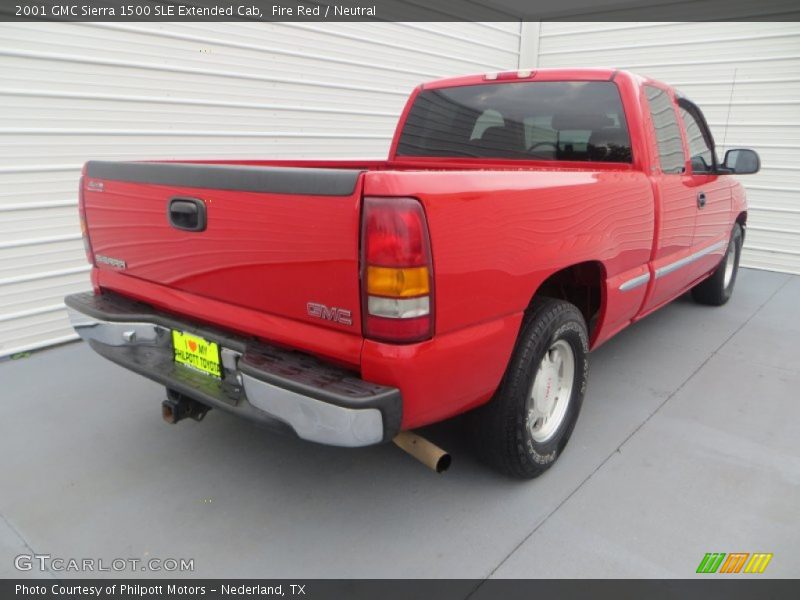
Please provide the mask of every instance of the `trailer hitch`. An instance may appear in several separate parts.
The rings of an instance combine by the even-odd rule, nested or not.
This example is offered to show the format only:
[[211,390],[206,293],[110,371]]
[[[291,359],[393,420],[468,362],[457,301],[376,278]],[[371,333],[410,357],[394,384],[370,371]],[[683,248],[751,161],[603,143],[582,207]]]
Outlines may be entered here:
[[191,418],[198,422],[203,420],[210,409],[211,408],[172,389],[167,388],[167,398],[162,403],[162,417],[168,423],[175,424],[186,418]]

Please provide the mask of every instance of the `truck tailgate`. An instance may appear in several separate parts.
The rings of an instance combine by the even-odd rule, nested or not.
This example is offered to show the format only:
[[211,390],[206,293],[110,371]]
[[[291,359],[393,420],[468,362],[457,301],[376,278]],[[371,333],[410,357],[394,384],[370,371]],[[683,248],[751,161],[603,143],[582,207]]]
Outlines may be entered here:
[[[218,165],[190,163],[143,163],[91,162],[86,165],[83,185],[85,216],[97,267],[215,300],[355,334],[360,334],[359,255],[359,216],[362,181],[360,170]],[[205,225],[194,232],[180,227],[194,225],[192,210],[205,214]]]

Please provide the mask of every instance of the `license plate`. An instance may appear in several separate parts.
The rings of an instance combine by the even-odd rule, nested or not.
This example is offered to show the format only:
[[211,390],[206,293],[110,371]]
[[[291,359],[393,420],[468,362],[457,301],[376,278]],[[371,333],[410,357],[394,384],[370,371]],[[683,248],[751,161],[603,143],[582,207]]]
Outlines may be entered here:
[[220,352],[218,344],[204,339],[204,338],[179,331],[173,330],[172,334],[175,362],[186,365],[199,371],[217,378],[221,378]]

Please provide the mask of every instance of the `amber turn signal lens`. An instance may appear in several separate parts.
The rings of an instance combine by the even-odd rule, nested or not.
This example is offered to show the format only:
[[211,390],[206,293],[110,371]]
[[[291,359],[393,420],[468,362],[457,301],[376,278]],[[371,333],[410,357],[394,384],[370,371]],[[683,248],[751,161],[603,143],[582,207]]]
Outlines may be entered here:
[[429,271],[427,267],[398,268],[370,266],[367,269],[367,291],[369,295],[399,298],[406,298],[424,295],[429,293]]

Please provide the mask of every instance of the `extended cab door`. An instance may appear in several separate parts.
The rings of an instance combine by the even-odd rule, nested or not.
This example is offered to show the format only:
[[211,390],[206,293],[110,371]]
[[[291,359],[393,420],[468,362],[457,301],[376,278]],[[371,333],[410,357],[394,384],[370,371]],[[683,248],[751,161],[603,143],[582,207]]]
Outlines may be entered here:
[[671,90],[656,84],[647,83],[643,87],[645,99],[643,107],[645,114],[649,114],[650,127],[645,127],[649,136],[652,160],[650,175],[656,202],[656,227],[652,263],[654,280],[640,312],[647,312],[672,299],[693,280],[694,275],[691,269],[682,266],[693,251],[695,227],[697,212],[696,186],[687,170],[687,162],[677,108]]

